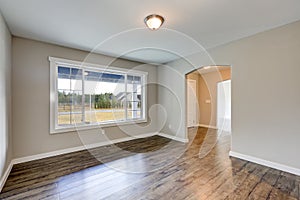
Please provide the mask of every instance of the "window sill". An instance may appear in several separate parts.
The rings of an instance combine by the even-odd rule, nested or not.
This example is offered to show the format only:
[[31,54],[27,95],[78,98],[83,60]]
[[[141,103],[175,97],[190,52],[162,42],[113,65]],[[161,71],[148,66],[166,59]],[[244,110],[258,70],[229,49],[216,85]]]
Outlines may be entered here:
[[147,121],[146,119],[143,119],[139,120],[125,121],[115,122],[111,122],[94,124],[77,126],[77,127],[75,126],[62,128],[50,129],[50,134],[57,134],[62,133],[79,131],[84,130],[89,130],[102,128],[113,127],[128,125],[130,125],[142,123],[146,123]]

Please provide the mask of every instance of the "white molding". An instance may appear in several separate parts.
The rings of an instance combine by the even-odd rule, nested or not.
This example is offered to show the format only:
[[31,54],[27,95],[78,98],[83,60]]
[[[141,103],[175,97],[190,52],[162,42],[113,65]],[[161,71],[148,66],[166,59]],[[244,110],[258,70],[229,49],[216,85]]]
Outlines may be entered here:
[[[97,123],[89,125],[82,125],[76,126],[76,125],[65,128],[50,129],[50,134],[57,134],[71,132],[81,131],[97,129],[101,128],[110,127],[124,126],[128,125],[132,125],[142,123],[146,123],[147,121],[146,117],[145,119],[131,120],[124,121],[120,121],[104,123]],[[52,119],[51,121],[53,121]]]
[[98,143],[91,144],[83,146],[84,149],[90,149],[99,147],[113,144],[124,142],[136,139],[144,138],[154,136],[159,134],[156,132],[152,132],[154,133],[147,133],[134,136],[131,136],[123,138],[111,140]]
[[215,126],[207,125],[203,124],[199,124],[196,126],[201,127],[215,129],[219,129]]
[[117,67],[109,65],[105,65],[93,63],[85,62],[85,60],[81,61],[72,60],[68,59],[55,57],[49,56],[48,59],[50,62],[63,65],[71,66],[75,66],[79,68],[83,68],[94,69],[98,69],[100,72],[104,70],[106,71],[117,72],[121,71],[126,73],[133,74],[141,74],[148,75],[148,73],[147,71],[143,71],[130,69]]
[[[112,127],[120,125],[125,125],[139,123],[144,123],[148,121],[147,114],[148,111],[145,105],[147,105],[147,97],[148,71],[142,71],[124,68],[109,66],[111,65],[103,65],[81,61],[77,61],[61,58],[53,57],[49,56],[48,59],[50,62],[50,134],[54,134],[68,132],[72,132],[77,130],[84,130],[91,129],[99,127]],[[58,113],[57,108],[58,104],[57,89],[57,70],[60,65],[77,68],[84,70],[90,70],[94,72],[107,73],[116,73],[126,75],[137,75],[142,77],[143,83],[142,98],[143,96],[142,108],[143,106],[142,113],[142,119],[125,119],[125,121],[102,122],[86,125],[88,124],[82,125],[78,124],[73,126],[67,127],[59,127],[57,123]],[[126,78],[125,86],[127,86]]]
[[36,160],[37,160],[50,157],[64,154],[79,151],[84,150],[85,148],[84,146],[81,146],[77,147],[70,148],[54,151],[34,155],[23,157],[13,159],[13,164],[17,164],[31,161]]
[[2,177],[0,181],[0,192],[1,192],[3,188],[10,173],[12,169],[13,165],[13,161],[11,161]]
[[123,138],[106,141],[98,143],[90,144],[76,147],[59,150],[54,151],[45,153],[38,154],[30,156],[22,157],[13,159],[12,162],[13,164],[17,164],[31,161],[45,158],[64,154],[94,148],[103,146],[117,143],[124,142],[136,139],[150,137],[156,135],[158,135],[164,137],[181,142],[186,143],[188,142],[188,139],[185,139],[162,133],[154,132],[152,133],[147,133],[134,136],[125,137]]
[[105,141],[103,142],[86,145],[70,148],[60,150],[44,153],[34,155],[30,156],[22,157],[14,159],[12,160],[13,164],[17,164],[35,160],[41,159],[45,158],[74,152],[89,149],[99,147],[112,144],[128,141],[141,138],[149,137],[159,134],[156,132],[152,133],[149,133],[132,136],[127,137],[113,140]]
[[265,166],[279,170],[293,174],[300,176],[300,169],[298,168],[291,167],[286,165],[270,161],[259,158],[252,156],[247,155],[232,151],[230,151],[229,154],[229,156],[241,159],[248,161]]
[[175,136],[159,132],[158,135],[163,137],[171,139],[177,141],[185,143],[188,143],[190,141],[186,138],[184,138],[186,139],[182,138]]

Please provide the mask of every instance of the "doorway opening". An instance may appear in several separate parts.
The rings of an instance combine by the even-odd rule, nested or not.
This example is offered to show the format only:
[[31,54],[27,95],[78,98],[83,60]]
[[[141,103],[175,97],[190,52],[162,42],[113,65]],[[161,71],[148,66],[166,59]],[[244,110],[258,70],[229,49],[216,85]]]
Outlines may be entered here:
[[221,130],[228,132],[232,131],[231,130],[231,66],[204,66],[191,72],[186,75],[186,124],[187,128],[198,127],[202,127],[210,129]]
[[[186,105],[187,137],[190,141],[194,141],[200,144],[199,158],[203,158],[208,155],[215,146],[221,137],[224,142],[227,139],[231,138],[231,66],[205,66],[186,74]],[[196,103],[194,103],[194,99],[196,99]],[[193,120],[196,119],[196,124]]]

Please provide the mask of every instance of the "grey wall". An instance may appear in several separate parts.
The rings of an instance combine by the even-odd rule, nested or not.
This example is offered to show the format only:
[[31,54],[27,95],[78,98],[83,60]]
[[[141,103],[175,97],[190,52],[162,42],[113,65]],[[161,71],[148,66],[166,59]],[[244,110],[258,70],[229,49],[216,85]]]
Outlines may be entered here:
[[11,35],[1,14],[0,15],[0,179],[1,179],[11,160],[13,155],[12,147],[11,113]]
[[[275,162],[293,167],[300,168],[300,156],[299,158],[300,147],[299,143],[300,139],[299,123],[300,109],[300,77],[300,58],[299,54],[300,50],[300,21],[265,32],[209,50],[209,53],[212,57],[214,61],[210,60],[206,54],[194,55],[188,58],[190,63],[180,60],[167,64],[174,70],[182,74],[186,73],[194,68],[211,64],[228,65],[232,65],[232,150],[236,152]],[[169,85],[177,95],[180,100],[181,104],[185,104],[185,97],[184,78],[179,76],[174,73],[165,73],[164,66],[160,66],[158,73],[164,73],[158,77],[160,81],[168,78]],[[174,123],[182,118],[171,108],[166,107],[168,113],[178,117],[171,120],[170,123]],[[185,127],[180,127],[179,131],[184,138],[185,136]],[[158,100],[164,103],[168,101],[163,97]],[[175,133],[168,129],[164,131],[170,134]],[[183,114],[185,119],[185,106]]]
[[170,67],[166,66],[158,66],[158,74],[157,78],[158,82],[158,102],[163,109],[158,109],[158,119],[160,123],[165,122],[160,132],[181,138],[186,139],[185,136],[186,127],[184,117],[185,117],[183,107],[186,105],[183,103],[185,98],[184,91],[185,93],[184,86],[185,82],[184,81],[184,75],[175,70]]
[[[207,52],[203,52],[191,57],[187,57],[164,65],[158,66],[158,71],[157,82],[159,86],[158,89],[158,102],[164,109],[158,110],[158,121],[167,121],[163,127],[160,131],[164,133],[172,136],[176,136],[183,139],[187,139],[186,114],[186,79],[185,75],[189,73],[194,70],[206,65],[211,65],[213,61]],[[203,65],[197,63],[198,59],[202,61]]]
[[[108,139],[119,139],[129,135],[133,136],[138,134],[155,132],[157,131],[156,118],[156,109],[151,109],[151,112],[154,117],[146,123],[135,125],[105,128],[105,135],[98,129],[77,132],[73,132],[51,135],[49,134],[50,112],[49,104],[50,98],[50,72],[48,56],[52,56],[79,61],[83,61],[88,54],[87,52],[77,50],[49,44],[21,38],[13,37],[13,69],[12,73],[13,77],[12,83],[13,91],[13,99],[12,103],[13,113],[13,124],[14,157],[20,157],[27,156],[68,148],[105,141]],[[87,62],[106,65],[111,63],[114,67],[133,68],[148,72],[148,82],[155,83],[156,81],[157,67],[150,65],[141,65],[141,63],[133,62],[120,59],[116,60],[114,58],[97,54],[88,56]],[[157,103],[157,86],[151,83],[148,87],[148,109],[153,105]]]

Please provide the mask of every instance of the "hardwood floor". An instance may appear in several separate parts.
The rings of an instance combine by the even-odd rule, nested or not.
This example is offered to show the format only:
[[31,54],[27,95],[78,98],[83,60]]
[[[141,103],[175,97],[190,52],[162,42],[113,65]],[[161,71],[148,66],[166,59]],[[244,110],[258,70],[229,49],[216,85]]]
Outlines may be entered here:
[[[238,159],[228,157],[230,146],[230,134],[223,133],[219,138],[215,130],[203,128],[190,129],[190,144],[183,144],[158,136],[149,137],[97,148],[87,151],[82,151],[20,164],[14,166],[1,194],[0,199],[104,199],[183,199],[260,199],[299,199],[300,177]],[[214,149],[209,148],[216,143]],[[204,158],[198,158],[208,153]]]

